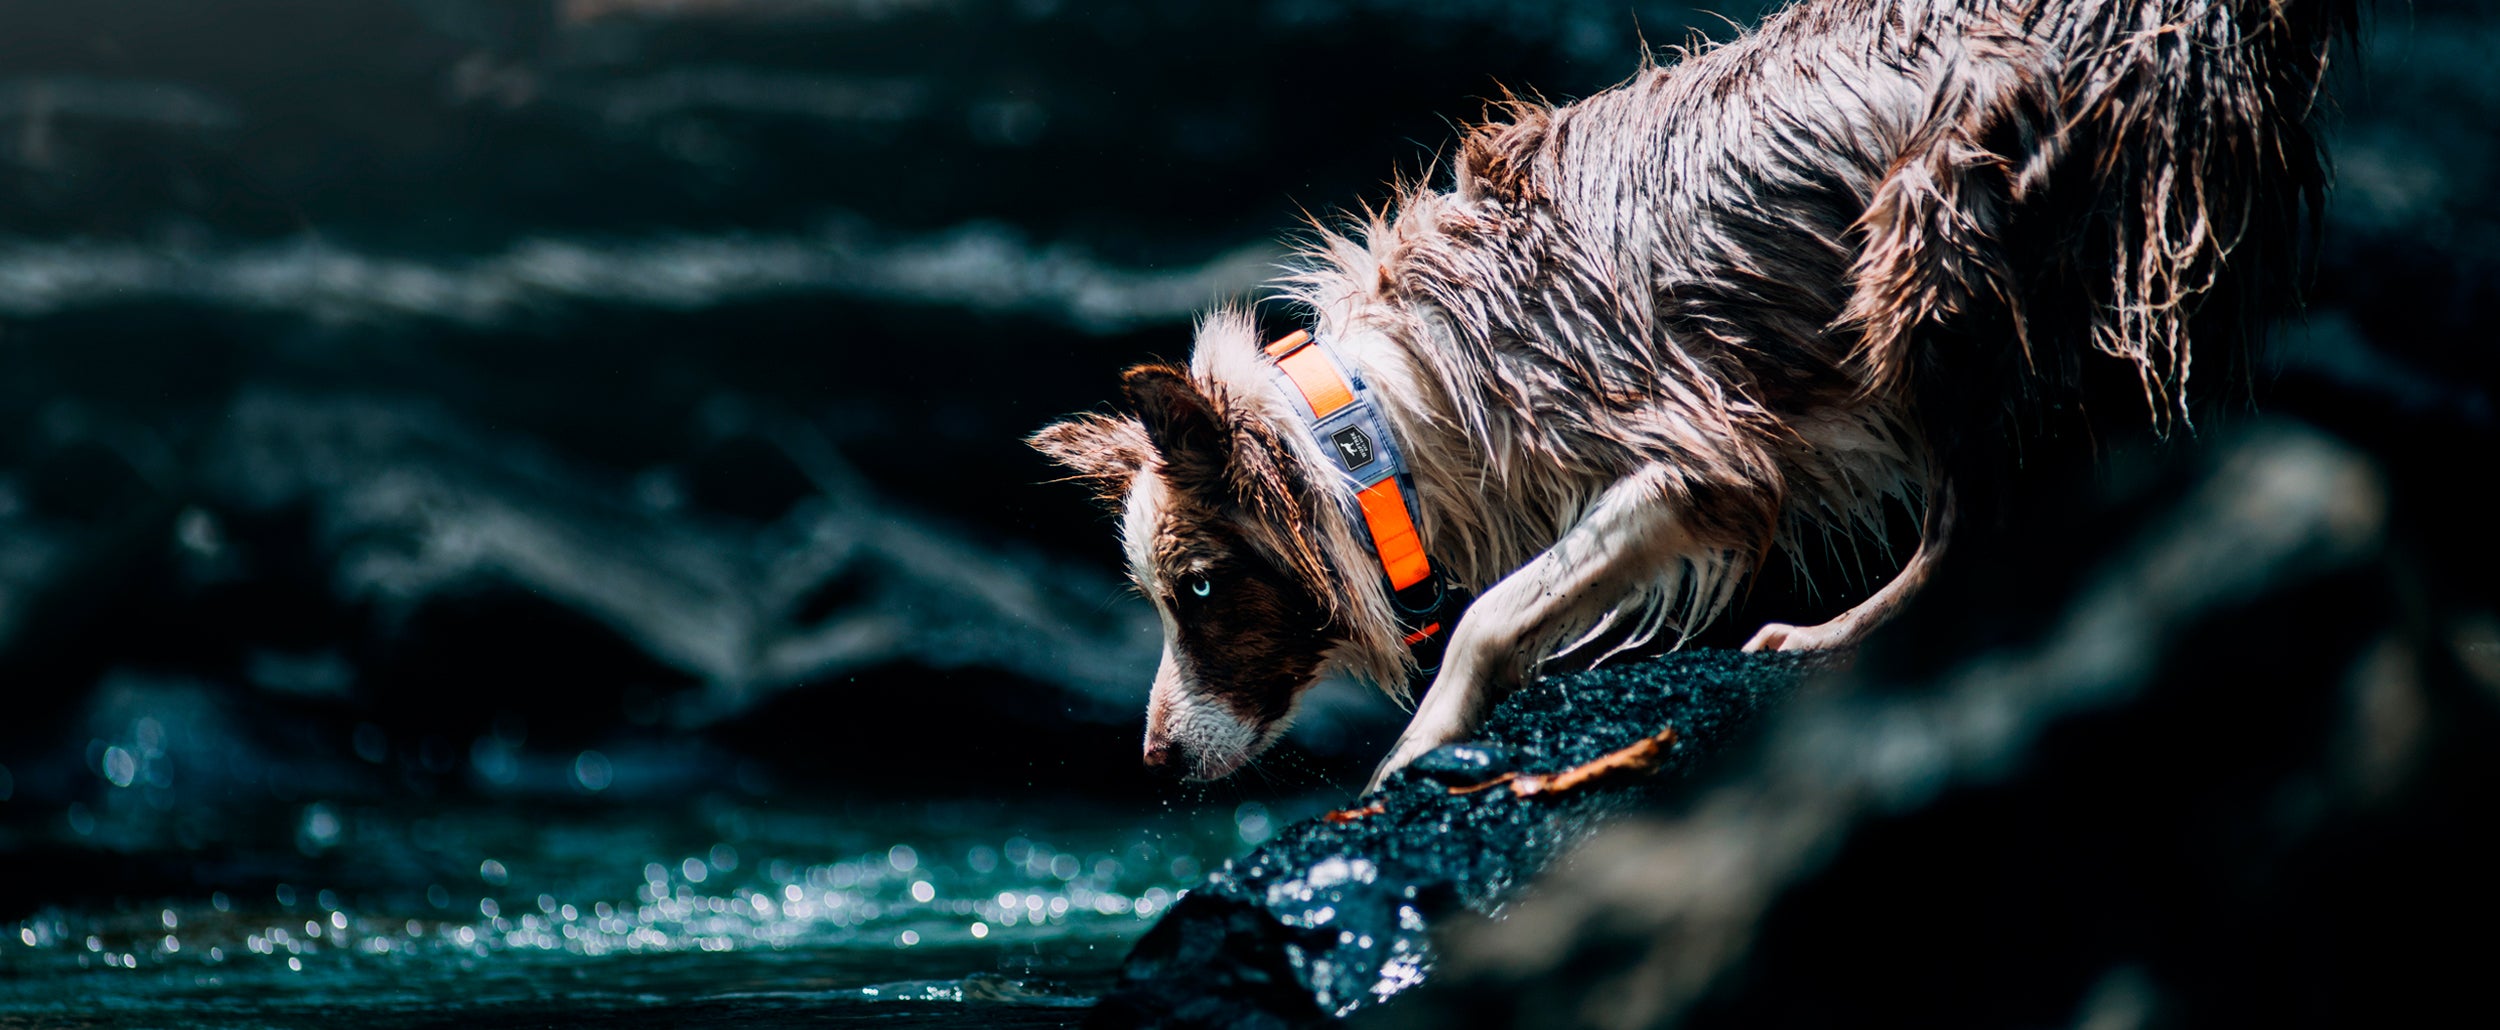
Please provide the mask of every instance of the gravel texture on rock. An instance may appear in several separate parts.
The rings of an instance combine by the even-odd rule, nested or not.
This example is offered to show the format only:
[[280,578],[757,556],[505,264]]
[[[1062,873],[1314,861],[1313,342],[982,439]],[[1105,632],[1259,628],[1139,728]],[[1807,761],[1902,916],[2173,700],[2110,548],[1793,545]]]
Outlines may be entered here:
[[[1433,960],[1429,937],[1436,921],[1456,911],[1494,912],[1565,849],[1589,836],[1609,816],[1660,795],[1818,666],[1819,658],[1711,650],[1538,680],[1499,706],[1479,739],[1435,751],[1347,809],[1292,826],[1264,846],[1211,872],[1135,947],[1124,968],[1122,984],[1093,1014],[1098,1025],[1286,1026],[1348,1014],[1423,982]],[[1549,775],[1593,763],[1629,748],[1654,759],[1613,769],[1573,787],[1525,795],[1498,781],[1507,773]],[[1672,738],[1653,754],[1639,746],[1671,729]]]

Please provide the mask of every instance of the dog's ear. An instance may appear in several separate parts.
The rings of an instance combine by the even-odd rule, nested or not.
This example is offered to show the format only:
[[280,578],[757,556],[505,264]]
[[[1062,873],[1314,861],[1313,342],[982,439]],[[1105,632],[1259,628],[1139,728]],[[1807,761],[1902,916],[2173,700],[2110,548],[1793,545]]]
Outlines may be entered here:
[[1324,604],[1334,608],[1337,592],[1327,588],[1328,574],[1319,533],[1319,518],[1310,507],[1324,502],[1318,492],[1311,489],[1274,430],[1253,419],[1237,419],[1232,429],[1232,454],[1227,466],[1227,479],[1241,515],[1240,527],[1298,578],[1311,585]]
[[1202,498],[1222,498],[1239,521],[1235,525],[1307,582],[1324,583],[1326,575],[1314,518],[1302,509],[1314,497],[1273,431],[1245,410],[1231,410],[1204,391],[1180,369],[1162,365],[1140,365],[1123,376],[1130,400],[1137,406],[1169,482]]
[[1137,419],[1085,414],[1058,421],[1029,436],[1026,443],[1074,473],[1073,478],[1092,483],[1099,501],[1116,506],[1126,495],[1133,478],[1151,456],[1153,446],[1143,425]]
[[1161,462],[1166,476],[1184,490],[1219,487],[1232,453],[1231,436],[1214,401],[1179,368],[1159,363],[1134,366],[1122,375],[1128,398],[1137,409],[1146,434]]

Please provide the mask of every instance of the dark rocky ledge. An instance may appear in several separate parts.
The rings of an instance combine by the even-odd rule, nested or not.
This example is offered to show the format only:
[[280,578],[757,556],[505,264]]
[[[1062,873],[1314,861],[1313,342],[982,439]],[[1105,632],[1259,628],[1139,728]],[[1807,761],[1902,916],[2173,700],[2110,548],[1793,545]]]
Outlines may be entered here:
[[[2213,431],[2193,447],[2114,454],[2104,474],[2036,488],[2021,535],[1975,536],[1956,548],[1910,612],[1806,691],[1799,659],[1705,651],[1537,683],[1497,711],[1483,744],[1443,749],[1339,821],[1316,820],[1212,874],[1138,944],[1097,1025],[1300,1026],[1348,1015],[1362,1026],[2325,1025],[2434,1023],[2475,999],[2482,953],[2448,944],[2500,917],[2483,817],[2500,782],[2500,608],[2488,517],[2427,439],[2490,454],[2489,428],[2407,415],[2384,399],[2345,393],[2336,419],[2268,418]],[[1637,744],[1668,728],[1676,736],[1648,767],[1525,798],[1506,788],[1451,794],[1513,768],[1551,774]]]
[[[1495,912],[1566,849],[1590,835],[1607,818],[1656,797],[1796,685],[1815,663],[1793,655],[1701,651],[1534,682],[1497,708],[1480,741],[1437,750],[1352,808],[1290,827],[1269,844],[1212,872],[1136,945],[1123,969],[1122,984],[1093,1014],[1096,1025],[1287,1026],[1348,1014],[1421,983],[1432,960],[1428,936],[1437,922],[1454,912]],[[1647,757],[1569,788],[1523,796],[1504,783],[1464,793],[1508,773],[1550,774],[1592,763],[1629,748]],[[1655,751],[1640,747],[1669,729],[1673,738]]]

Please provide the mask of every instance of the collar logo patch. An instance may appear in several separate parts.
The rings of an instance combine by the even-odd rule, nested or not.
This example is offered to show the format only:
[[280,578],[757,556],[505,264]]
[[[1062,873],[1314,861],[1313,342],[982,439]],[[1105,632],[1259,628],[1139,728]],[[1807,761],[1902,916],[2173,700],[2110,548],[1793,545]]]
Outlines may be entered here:
[[1345,469],[1350,472],[1369,464],[1375,456],[1374,442],[1358,427],[1350,426],[1335,433],[1332,438],[1337,457]]

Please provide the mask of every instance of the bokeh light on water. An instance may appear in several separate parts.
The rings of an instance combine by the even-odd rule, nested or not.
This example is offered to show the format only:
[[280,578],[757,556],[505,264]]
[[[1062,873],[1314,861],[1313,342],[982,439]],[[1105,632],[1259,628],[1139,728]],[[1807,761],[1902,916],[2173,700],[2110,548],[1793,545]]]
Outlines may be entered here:
[[[1268,833],[1266,805],[1140,818],[1137,812],[1079,807],[1019,812],[1012,822],[938,806],[812,816],[734,807],[619,820],[613,812],[529,819],[498,810],[411,816],[316,804],[298,828],[329,843],[274,884],[237,882],[185,896],[43,911],[0,930],[0,1025],[220,1025],[246,1011],[280,1021],[357,1011],[366,1022],[534,1012],[663,1015],[681,1004],[716,1013],[723,1002],[762,999],[804,1006],[962,1005],[969,1024],[999,1006],[1069,1010],[1089,1003],[1136,936],[1203,870]],[[1008,837],[980,827],[1019,825]]]

